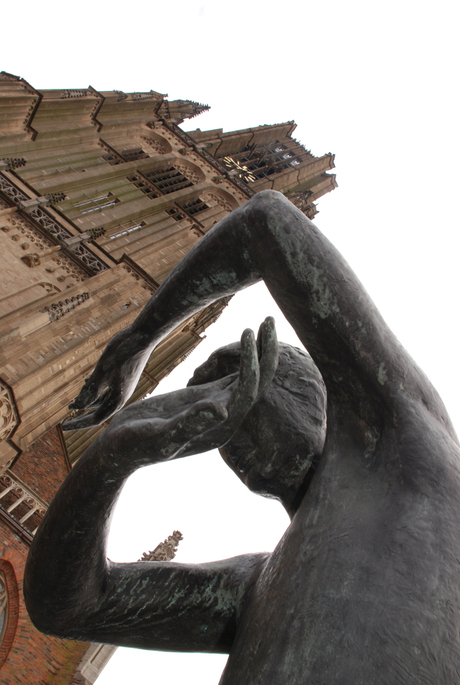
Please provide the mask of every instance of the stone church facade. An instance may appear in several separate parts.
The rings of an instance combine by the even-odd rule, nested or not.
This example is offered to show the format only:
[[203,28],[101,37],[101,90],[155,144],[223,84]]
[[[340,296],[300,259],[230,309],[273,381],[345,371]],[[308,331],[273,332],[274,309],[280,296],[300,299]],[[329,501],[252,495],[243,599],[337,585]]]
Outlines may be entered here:
[[[21,596],[22,575],[27,551],[35,531],[64,476],[103,427],[63,434],[59,425],[69,414],[67,407],[91,371],[108,341],[134,320],[146,302],[184,255],[222,218],[262,189],[271,188],[284,192],[310,219],[316,214],[316,200],[336,186],[333,154],[316,158],[292,137],[296,124],[290,122],[225,133],[221,130],[183,132],[179,125],[208,108],[187,100],[169,101],[155,90],[143,93],[101,92],[92,89],[39,91],[19,77],[0,72],[0,527],[0,681],[6,685],[30,682],[41,684],[93,683],[111,650],[49,638],[36,632],[28,619]],[[131,401],[143,398],[199,344],[207,327],[216,320],[227,303],[225,299],[198,313],[168,337],[152,354]]]

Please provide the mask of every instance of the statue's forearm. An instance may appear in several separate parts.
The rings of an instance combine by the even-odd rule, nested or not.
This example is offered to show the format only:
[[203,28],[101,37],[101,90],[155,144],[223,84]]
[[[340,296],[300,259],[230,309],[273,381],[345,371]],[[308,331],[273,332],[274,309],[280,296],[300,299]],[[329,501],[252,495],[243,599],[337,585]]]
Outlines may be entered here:
[[64,635],[66,626],[71,625],[99,600],[103,592],[106,573],[105,543],[112,511],[120,491],[126,479],[134,469],[131,465],[119,461],[102,448],[102,441],[97,439],[74,467],[56,496],[36,534],[29,553],[24,580],[24,595],[29,613],[36,626],[45,632]]
[[142,347],[152,348],[174,328],[207,305],[221,298],[235,293],[257,282],[260,278],[245,248],[245,235],[243,218],[245,211],[244,207],[237,210],[223,220],[204,237],[187,255],[172,272],[147,304],[132,326],[133,334],[137,336]]
[[[224,380],[214,383],[214,394],[210,387],[187,388],[170,394],[154,397],[127,407],[114,418],[109,426],[90,446],[69,474],[58,492],[37,532],[30,550],[26,569],[24,590],[27,606],[32,619],[41,630],[63,637],[78,626],[88,624],[87,619],[102,602],[107,578],[106,542],[112,511],[126,479],[139,468],[209,449],[205,436],[206,432],[222,422],[222,409],[213,410],[212,400],[223,401],[228,384]],[[193,449],[190,445],[191,441],[197,442]]]

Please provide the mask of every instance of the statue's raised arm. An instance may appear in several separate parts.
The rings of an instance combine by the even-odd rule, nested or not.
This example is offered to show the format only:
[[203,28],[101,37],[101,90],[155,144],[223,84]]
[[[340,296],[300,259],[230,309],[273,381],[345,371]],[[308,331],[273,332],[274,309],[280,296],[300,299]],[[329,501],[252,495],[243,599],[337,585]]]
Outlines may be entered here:
[[330,399],[335,395],[345,402],[351,400],[363,419],[402,384],[409,394],[424,395],[431,409],[444,420],[448,421],[443,405],[427,380],[419,371],[387,326],[357,278],[340,254],[307,218],[279,192],[263,191],[217,224],[186,256],[157,291],[132,325],[116,336],[107,347],[94,372],[71,407],[78,409],[96,405],[95,411],[67,423],[67,429],[82,428],[101,423],[123,406],[131,394],[151,351],[169,332],[194,313],[223,296],[230,295],[262,279],[318,366],[325,381]]

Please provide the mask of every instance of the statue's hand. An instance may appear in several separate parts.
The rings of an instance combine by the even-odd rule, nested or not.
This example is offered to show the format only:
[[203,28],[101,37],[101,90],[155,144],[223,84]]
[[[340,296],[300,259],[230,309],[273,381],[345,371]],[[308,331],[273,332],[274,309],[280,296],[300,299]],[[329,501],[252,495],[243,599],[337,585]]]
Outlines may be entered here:
[[[240,367],[239,374],[234,374],[234,379],[219,390],[219,381],[214,381],[216,389],[211,393],[208,399],[209,405],[213,408],[212,421],[208,430],[194,436],[187,446],[187,453],[191,454],[208,450],[225,445],[233,436],[256,402],[264,396],[274,376],[278,363],[278,344],[273,317],[268,317],[260,327],[256,343],[252,330],[248,329],[244,331],[241,340]],[[206,364],[200,368],[201,381],[206,383]],[[212,359],[209,368],[210,377],[214,380],[215,376],[215,367]],[[220,414],[221,420],[215,420]],[[210,382],[209,387],[214,387]]]
[[241,341],[240,370],[236,373],[232,373],[164,395],[159,395],[128,406],[116,415],[102,436],[105,451],[112,459],[117,454],[117,461],[128,468],[136,468],[180,457],[204,452],[224,445],[230,440],[253,406],[266,391],[276,370],[278,358],[276,335],[272,319],[263,323],[258,338],[259,356],[253,332],[249,330],[244,331]]
[[149,351],[142,347],[138,337],[132,331],[130,326],[120,332],[109,342],[90,377],[86,379],[84,385],[76,399],[69,405],[69,409],[73,410],[92,409],[88,413],[65,422],[62,427],[65,430],[83,429],[101,424],[121,409],[133,392],[147,360]]

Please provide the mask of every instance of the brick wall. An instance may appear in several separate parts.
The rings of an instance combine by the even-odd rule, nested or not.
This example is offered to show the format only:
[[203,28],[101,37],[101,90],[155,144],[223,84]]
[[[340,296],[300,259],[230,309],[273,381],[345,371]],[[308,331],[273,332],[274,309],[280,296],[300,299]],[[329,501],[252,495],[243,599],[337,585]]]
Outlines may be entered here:
[[[0,685],[69,685],[73,680],[77,668],[89,645],[85,643],[61,640],[41,634],[33,626],[28,616],[23,599],[23,578],[28,549],[28,543],[13,530],[4,519],[0,519],[0,569],[4,573],[9,591],[10,607],[9,623],[2,649],[0,646]],[[49,503],[69,470],[62,444],[58,428],[54,428],[37,441],[25,452],[19,458],[11,469],[28,487],[39,495],[44,501]],[[13,597],[15,584],[17,584],[17,596]]]
[[80,661],[89,646],[85,643],[61,640],[44,635],[38,632],[31,623],[24,605],[22,590],[24,569],[28,550],[28,545],[15,535],[7,525],[0,521],[0,549],[3,548],[1,564],[9,564],[14,572],[19,592],[17,603],[10,597],[12,613],[11,620],[13,624],[17,615],[17,623],[10,649],[3,664],[0,668],[0,681],[2,685],[69,685]]
[[10,469],[12,473],[16,475],[34,492],[45,502],[49,504],[53,498],[70,469],[63,446],[59,427],[54,427],[41,438],[35,441],[27,450],[23,452]]

